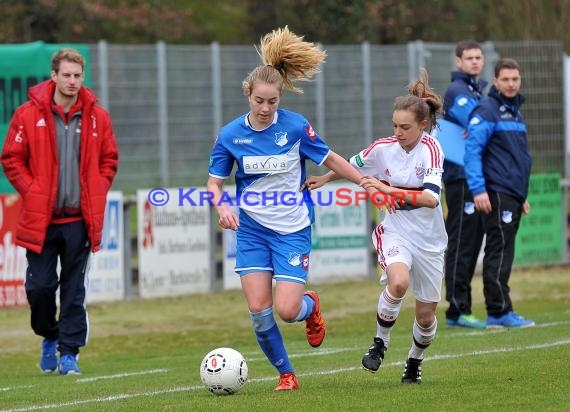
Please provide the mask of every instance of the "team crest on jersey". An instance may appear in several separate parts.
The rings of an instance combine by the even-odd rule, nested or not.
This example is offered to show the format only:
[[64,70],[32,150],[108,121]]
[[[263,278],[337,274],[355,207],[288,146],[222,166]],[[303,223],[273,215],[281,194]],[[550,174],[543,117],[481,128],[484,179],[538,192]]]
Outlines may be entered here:
[[299,266],[301,263],[301,256],[299,253],[295,252],[289,252],[289,254],[288,263],[293,266]]
[[474,117],[470,120],[469,124],[472,125],[476,125],[480,123],[481,121],[479,117]]
[[301,266],[303,270],[307,271],[309,267],[309,263],[310,259],[309,260],[309,255],[303,255],[302,258],[301,262]]
[[286,144],[288,143],[287,134],[287,132],[277,132],[279,133],[275,133],[275,142],[278,146],[282,147]]
[[507,224],[512,222],[512,212],[510,211],[503,211],[502,214],[502,221]]
[[316,133],[310,124],[308,124],[305,130],[309,138],[313,141],[316,139]]
[[473,202],[465,202],[464,207],[464,213],[468,215],[472,215],[475,211],[475,206]]
[[464,97],[460,98],[457,102],[459,106],[463,106],[468,103],[468,99]]
[[419,179],[423,178],[425,171],[424,167],[420,164],[421,165],[416,165],[415,170],[416,177]]
[[387,251],[386,255],[390,257],[393,257],[399,255],[399,247],[397,246],[393,246]]

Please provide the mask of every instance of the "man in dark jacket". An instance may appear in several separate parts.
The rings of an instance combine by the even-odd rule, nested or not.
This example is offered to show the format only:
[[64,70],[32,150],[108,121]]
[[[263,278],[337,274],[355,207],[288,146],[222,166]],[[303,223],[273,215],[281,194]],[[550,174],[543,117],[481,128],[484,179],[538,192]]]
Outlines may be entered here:
[[526,327],[535,325],[533,321],[525,319],[513,310],[508,283],[514,258],[515,240],[522,215],[530,212],[530,205],[526,200],[527,196],[532,162],[527,140],[527,128],[520,110],[525,98],[519,94],[521,83],[521,74],[519,66],[515,59],[499,59],[495,67],[493,85],[487,97],[482,99],[471,115],[465,151],[465,170],[469,187],[474,197],[475,208],[482,213],[486,236],[485,255],[483,265],[483,277],[487,311],[487,327]]
[[[29,100],[16,110],[10,123],[1,157],[6,176],[22,197],[23,205],[16,230],[16,244],[26,248],[27,266],[25,288],[31,311],[31,326],[36,334],[43,337],[40,369],[44,372],[53,372],[58,369],[61,374],[80,373],[77,363],[79,348],[86,344],[88,337],[88,319],[86,309],[86,274],[90,253],[100,249],[106,198],[118,168],[118,151],[109,114],[98,105],[95,94],[83,85],[85,64],[83,56],[74,49],[62,49],[53,55],[51,78],[29,89]],[[56,293],[59,286],[60,294],[60,312],[56,320]],[[57,273],[58,257],[61,265],[61,273]]]
[[[447,208],[446,229],[448,236],[448,245],[445,262],[446,300],[450,303],[446,313],[446,325],[473,328],[485,328],[485,323],[475,317],[472,313],[471,283],[475,270],[484,234],[481,215],[474,207],[473,197],[467,185],[463,166],[445,159],[443,178]],[[480,100],[487,82],[478,79],[484,64],[483,50],[479,43],[470,40],[457,43],[455,62],[458,70],[451,73],[452,82],[446,91],[444,98],[444,119],[458,125],[465,130],[463,135],[455,137],[458,139],[465,139],[470,113]]]

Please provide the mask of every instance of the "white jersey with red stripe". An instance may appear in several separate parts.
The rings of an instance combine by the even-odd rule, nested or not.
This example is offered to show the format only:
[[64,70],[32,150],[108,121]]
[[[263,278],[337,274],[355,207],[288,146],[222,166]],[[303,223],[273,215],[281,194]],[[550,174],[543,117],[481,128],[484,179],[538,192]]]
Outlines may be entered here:
[[381,138],[375,141],[367,148],[351,158],[349,162],[363,174],[373,176],[391,186],[411,190],[427,192],[439,202],[436,208],[420,207],[410,203],[393,213],[387,213],[381,224],[383,232],[395,234],[415,245],[419,249],[431,252],[443,252],[447,246],[447,237],[440,200],[444,156],[441,148],[437,140],[425,132],[419,142],[409,153],[404,150],[395,137]]

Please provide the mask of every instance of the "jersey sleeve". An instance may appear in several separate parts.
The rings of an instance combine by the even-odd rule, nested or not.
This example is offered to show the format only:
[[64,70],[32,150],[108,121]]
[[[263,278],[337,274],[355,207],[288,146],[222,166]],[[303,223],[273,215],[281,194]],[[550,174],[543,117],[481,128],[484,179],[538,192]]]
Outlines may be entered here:
[[487,119],[491,117],[482,109],[478,108],[473,112],[468,129],[468,136],[465,146],[464,164],[468,187],[474,196],[486,191],[486,186],[483,171],[483,154],[489,140],[495,129],[495,122]]
[[303,129],[300,147],[300,153],[303,158],[309,159],[318,165],[322,165],[330,153],[330,149],[324,141],[316,132],[312,127],[308,120],[304,119]]
[[470,114],[478,103],[478,101],[476,98],[465,93],[461,93],[456,95],[452,105],[448,112],[449,116],[453,118],[460,125],[464,128],[467,129],[469,122],[469,118]]
[[433,138],[427,138],[422,154],[425,167],[423,183],[423,191],[431,195],[439,202],[442,186],[443,165],[444,155],[438,141]]
[[234,164],[235,158],[223,143],[223,139],[222,135],[219,135],[216,140],[212,149],[209,161],[209,175],[216,178],[225,179],[230,176]]
[[381,153],[379,149],[379,145],[375,142],[368,147],[357,154],[353,156],[349,159],[350,164],[358,170],[362,175],[377,176],[379,175],[379,171],[381,159]]

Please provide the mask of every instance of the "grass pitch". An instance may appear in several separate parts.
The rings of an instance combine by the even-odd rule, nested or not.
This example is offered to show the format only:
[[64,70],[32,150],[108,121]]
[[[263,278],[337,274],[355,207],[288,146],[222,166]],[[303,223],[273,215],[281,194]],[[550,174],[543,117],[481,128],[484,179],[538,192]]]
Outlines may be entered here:
[[[64,410],[69,411],[216,411],[306,411],[482,411],[552,411],[567,410],[570,400],[570,268],[520,270],[513,272],[510,283],[516,312],[537,322],[537,327],[524,329],[474,330],[446,327],[444,323],[445,300],[438,309],[439,328],[436,339],[426,353],[422,385],[401,385],[400,378],[411,341],[414,298],[409,294],[393,331],[390,350],[386,354],[385,362],[375,375],[360,368],[361,357],[371,343],[375,330],[375,313],[380,287],[375,279],[361,279],[342,283],[311,285],[320,293],[322,309],[327,323],[327,336],[321,348],[312,349],[305,340],[304,325],[279,323],[293,364],[299,376],[301,390],[288,393],[273,392],[278,375],[257,346],[241,291],[228,291],[166,299],[109,303],[90,306],[91,334],[88,345],[82,349],[79,363],[83,375],[65,376],[40,374],[38,367],[41,339],[30,332],[28,308],[0,310],[0,411]],[[222,345],[241,351],[249,363],[249,381],[239,393],[229,396],[214,396],[200,384],[199,363],[207,352]],[[481,278],[476,276],[473,283],[474,314],[485,317]]]

